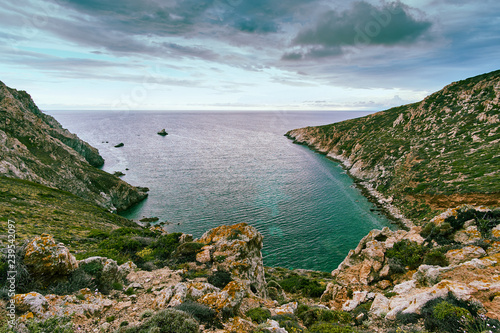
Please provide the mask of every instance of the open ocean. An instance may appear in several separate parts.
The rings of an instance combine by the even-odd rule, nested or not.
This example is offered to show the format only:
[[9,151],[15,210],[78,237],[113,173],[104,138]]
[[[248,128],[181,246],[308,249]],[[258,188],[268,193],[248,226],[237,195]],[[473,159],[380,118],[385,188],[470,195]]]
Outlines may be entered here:
[[[50,111],[52,115],[66,128],[98,149],[106,162],[102,170],[112,173],[118,170],[126,174],[121,178],[134,185],[150,187],[149,199],[120,215],[137,220],[146,217],[157,217],[170,223],[166,228],[170,232],[191,233],[196,238],[212,227],[245,222],[257,228],[264,236],[264,265],[327,271],[332,271],[371,229],[384,227],[397,228],[383,216],[371,209],[375,208],[360,192],[338,164],[302,146],[294,144],[283,135],[290,129],[308,126],[322,125],[366,115],[370,112],[226,112],[77,111]],[[170,135],[164,137],[156,135],[163,127]],[[125,145],[120,148],[113,147],[122,141]]]

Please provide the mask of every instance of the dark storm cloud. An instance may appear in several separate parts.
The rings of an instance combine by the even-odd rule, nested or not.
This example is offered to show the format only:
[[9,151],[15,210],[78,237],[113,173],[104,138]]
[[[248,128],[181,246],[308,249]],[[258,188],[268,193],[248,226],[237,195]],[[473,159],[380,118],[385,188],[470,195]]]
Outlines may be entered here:
[[150,0],[142,1],[128,0],[107,2],[94,0],[87,1],[75,0],[60,0],[61,4],[97,19],[99,23],[105,25],[109,28],[128,32],[133,34],[165,36],[192,33],[208,26],[218,26],[248,33],[270,33],[279,31],[280,22],[290,19],[302,7],[316,1],[294,0],[286,2],[275,0],[190,0],[163,2]]
[[340,47],[362,45],[382,45],[387,46],[412,44],[418,40],[428,31],[432,24],[429,20],[415,18],[411,8],[399,2],[385,3],[380,7],[376,7],[369,3],[361,1],[352,4],[350,9],[343,11],[332,10],[325,13],[319,18],[315,26],[307,28],[299,32],[292,42],[294,46],[313,47],[303,52],[288,53],[283,56],[283,60],[296,60],[306,57],[319,58],[338,55]]

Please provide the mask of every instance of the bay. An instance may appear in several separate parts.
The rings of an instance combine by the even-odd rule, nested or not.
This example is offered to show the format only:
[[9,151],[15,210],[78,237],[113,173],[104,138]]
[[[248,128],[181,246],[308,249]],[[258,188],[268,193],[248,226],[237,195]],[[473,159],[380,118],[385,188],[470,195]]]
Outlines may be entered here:
[[[294,144],[283,135],[291,129],[307,126],[323,125],[370,114],[358,111],[340,112],[241,112],[103,111],[51,111],[52,115],[66,128],[98,149],[106,162],[102,170],[112,173],[118,170],[126,174],[121,178],[133,185],[150,187],[149,199],[121,214],[127,218],[138,220],[144,217],[156,217],[168,222],[167,231],[190,233],[197,238],[212,227],[245,222],[257,228],[264,236],[263,256],[265,265],[328,271],[334,270],[344,258],[371,229],[387,227],[395,228],[385,217],[374,211],[374,207],[354,185],[353,181],[338,164],[302,146]],[[163,128],[169,133],[165,138],[156,133]],[[121,148],[113,147],[119,143],[125,143]]]

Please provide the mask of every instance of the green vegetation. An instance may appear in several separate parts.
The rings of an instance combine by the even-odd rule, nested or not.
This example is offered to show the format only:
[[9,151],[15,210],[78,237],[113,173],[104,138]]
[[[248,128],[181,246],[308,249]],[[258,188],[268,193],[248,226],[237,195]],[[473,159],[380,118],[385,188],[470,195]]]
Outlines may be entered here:
[[404,240],[395,243],[393,247],[387,250],[386,257],[395,260],[403,266],[408,267],[411,271],[419,267],[422,262],[424,256],[426,252],[426,248],[418,243],[404,239]]
[[353,333],[357,331],[352,328],[353,327],[347,326],[343,326],[335,324],[329,323],[317,323],[312,326],[309,330],[310,333]]
[[88,242],[86,238],[90,229],[97,229],[106,233],[118,227],[138,227],[134,222],[113,214],[94,204],[67,192],[51,188],[32,182],[24,180],[0,177],[0,226],[0,238],[7,236],[7,219],[14,220],[16,224],[16,234],[18,241],[30,239],[43,233],[47,233],[53,236],[57,241],[62,242],[72,250],[79,251],[95,248],[96,243]]
[[[70,317],[52,317],[45,320],[39,321],[33,319],[29,320],[25,323],[26,329],[27,327],[27,332],[34,333],[43,333],[47,332],[56,333],[74,333],[74,326],[72,322]],[[0,327],[0,333],[11,333],[24,332],[19,330],[14,330],[10,329],[6,323],[3,327]]]
[[94,256],[102,256],[116,260],[120,264],[132,260],[135,264],[144,269],[149,269],[153,267],[162,267],[166,265],[168,259],[172,259],[173,254],[179,245],[179,241],[180,233],[175,233],[163,235],[160,233],[136,226],[137,227],[125,227],[116,229],[109,232],[94,229],[89,231],[86,239],[81,241],[91,245],[89,248],[95,248],[82,253],[77,254],[77,259],[83,259]]
[[404,214],[415,221],[432,217],[439,211],[467,202],[492,206],[499,205],[500,181],[500,147],[497,142],[500,138],[499,125],[500,105],[493,103],[493,99],[499,97],[496,88],[500,80],[500,70],[451,84],[420,102],[394,108],[364,117],[324,126],[305,128],[306,135],[315,138],[315,148],[319,148],[323,151],[334,151],[353,160],[362,162],[361,171],[375,188],[387,197],[392,197],[394,204],[403,210]]
[[434,332],[448,332],[452,333],[459,332],[477,333],[486,332],[496,332],[500,326],[500,321],[489,318],[480,313],[480,306],[476,303],[458,299],[450,292],[447,297],[434,299],[426,303],[422,309],[420,315],[415,313],[406,314],[402,313],[398,313],[396,317],[397,323],[405,325],[417,323],[419,320],[423,319],[426,330]]
[[300,293],[304,296],[309,297],[320,297],[326,289],[326,285],[322,285],[316,280],[310,279],[306,277],[294,274],[290,274],[289,276],[282,280],[278,281],[280,285],[285,291],[293,293]]
[[135,327],[130,327],[120,331],[123,333],[147,333],[151,332],[166,333],[199,333],[199,326],[193,317],[185,312],[175,309],[167,309],[158,312],[140,325]]
[[491,237],[491,230],[500,223],[500,209],[497,209],[485,212],[478,211],[472,208],[464,207],[458,210],[456,215],[447,217],[441,224],[437,225],[431,222],[427,223],[420,234],[428,240],[433,240],[442,245],[451,243],[452,241],[451,236],[458,230],[462,229],[467,221],[473,225],[476,225],[478,230],[483,238],[487,239]]
[[218,270],[208,277],[207,282],[221,289],[223,289],[228,283],[232,281],[231,275],[229,272],[222,270]]
[[301,319],[305,326],[309,327],[319,323],[327,323],[340,324],[344,325],[349,324],[353,321],[352,315],[350,313],[342,311],[332,310],[322,309],[324,308],[309,307],[305,305],[301,305],[297,310],[297,316]]
[[193,317],[198,321],[203,324],[207,325],[211,327],[217,327],[221,325],[218,320],[216,311],[205,305],[192,301],[188,300],[179,305],[175,307],[175,309],[183,311],[187,313]]
[[268,309],[262,308],[254,308],[249,310],[244,314],[247,316],[253,321],[257,323],[263,323],[267,321],[267,319],[271,318],[271,313]]

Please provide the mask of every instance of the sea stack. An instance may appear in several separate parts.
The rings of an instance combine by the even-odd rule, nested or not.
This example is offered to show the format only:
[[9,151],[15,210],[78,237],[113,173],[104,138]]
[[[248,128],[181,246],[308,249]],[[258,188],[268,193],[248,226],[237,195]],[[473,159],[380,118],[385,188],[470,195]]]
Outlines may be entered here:
[[163,136],[169,135],[168,134],[165,129],[163,129],[156,134]]

